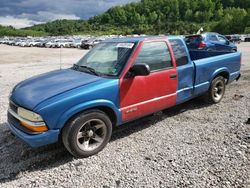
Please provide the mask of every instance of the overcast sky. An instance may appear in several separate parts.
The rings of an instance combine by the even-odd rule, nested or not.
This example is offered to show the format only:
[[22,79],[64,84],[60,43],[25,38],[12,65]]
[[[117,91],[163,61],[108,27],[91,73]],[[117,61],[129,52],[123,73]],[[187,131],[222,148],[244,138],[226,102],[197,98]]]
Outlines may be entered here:
[[0,25],[11,25],[17,28],[27,27],[32,25],[46,22],[51,21],[58,19],[88,19],[88,18],[99,14],[105,11],[112,6],[125,4],[129,2],[134,2],[139,0],[0,0]]

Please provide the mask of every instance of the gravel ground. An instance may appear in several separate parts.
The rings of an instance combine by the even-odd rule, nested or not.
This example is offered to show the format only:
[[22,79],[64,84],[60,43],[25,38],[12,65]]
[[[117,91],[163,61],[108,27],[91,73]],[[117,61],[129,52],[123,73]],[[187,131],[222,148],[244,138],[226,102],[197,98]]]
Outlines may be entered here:
[[[245,123],[250,116],[250,43],[242,43],[239,47],[243,53],[242,78],[239,82],[235,82],[228,86],[225,97],[221,103],[216,105],[206,105],[201,100],[197,99],[126,125],[117,128],[113,134],[111,141],[104,150],[97,155],[84,159],[76,159],[69,155],[60,143],[36,149],[32,149],[17,138],[11,135],[6,122],[6,113],[8,105],[8,94],[12,87],[20,81],[34,75],[59,68],[59,49],[20,48],[16,47],[0,46],[0,155],[0,187],[125,187],[250,187],[250,124]],[[78,60],[86,51],[80,50],[62,49],[62,66],[67,67]]]

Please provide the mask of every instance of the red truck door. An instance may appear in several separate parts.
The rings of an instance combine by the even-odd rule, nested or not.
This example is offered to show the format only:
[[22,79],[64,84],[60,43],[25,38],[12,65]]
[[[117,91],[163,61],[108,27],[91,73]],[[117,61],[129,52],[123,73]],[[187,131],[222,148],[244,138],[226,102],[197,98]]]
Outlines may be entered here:
[[140,44],[135,53],[132,61],[128,65],[130,68],[133,64],[140,63],[145,63],[149,65],[151,71],[150,75],[146,76],[138,76],[134,77],[126,78],[125,74],[121,77],[120,82],[120,105],[122,114],[122,118],[123,122],[138,118],[152,113],[174,105],[176,104],[176,96],[178,77],[175,62],[171,48],[165,40],[159,41],[146,41]]

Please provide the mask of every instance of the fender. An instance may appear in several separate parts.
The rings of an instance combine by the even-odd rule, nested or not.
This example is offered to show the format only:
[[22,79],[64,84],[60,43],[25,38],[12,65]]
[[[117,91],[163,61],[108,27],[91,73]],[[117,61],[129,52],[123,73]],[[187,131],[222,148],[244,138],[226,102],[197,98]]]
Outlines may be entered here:
[[63,114],[58,121],[56,128],[61,129],[69,119],[79,112],[93,108],[102,106],[103,107],[108,107],[112,109],[115,113],[117,118],[117,125],[120,125],[122,122],[121,116],[121,112],[119,108],[118,110],[117,108],[113,102],[106,100],[102,99],[98,99],[98,100],[89,101],[82,103],[79,104],[69,109],[65,112]]
[[228,75],[230,79],[230,73],[228,72],[231,72],[227,69],[229,68],[223,67],[219,69],[218,69],[213,73],[209,82],[211,83],[209,84],[211,84],[215,77],[221,73],[223,73],[223,72],[228,74]]

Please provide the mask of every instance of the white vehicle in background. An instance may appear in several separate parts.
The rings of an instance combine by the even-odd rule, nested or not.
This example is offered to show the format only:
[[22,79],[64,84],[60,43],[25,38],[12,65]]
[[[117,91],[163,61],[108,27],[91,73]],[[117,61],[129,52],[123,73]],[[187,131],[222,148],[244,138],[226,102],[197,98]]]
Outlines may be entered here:
[[24,44],[22,44],[24,41],[20,39],[16,39],[18,40],[15,40],[14,45],[16,46],[20,46]]
[[24,47],[30,47],[31,40],[23,40],[19,45],[19,46]]
[[39,45],[41,42],[41,40],[32,40],[28,42],[27,46],[32,47],[38,47],[38,43]]
[[55,47],[60,48],[67,48],[71,47],[74,43],[73,40],[61,39],[63,40],[57,40],[56,43]]
[[56,42],[52,40],[50,41],[48,41],[45,45],[46,48],[55,48],[56,46]]
[[5,44],[6,40],[6,39],[1,38],[0,40],[0,44]]
[[83,39],[75,39],[73,42],[73,43],[72,47],[77,48],[81,48],[82,40]]

